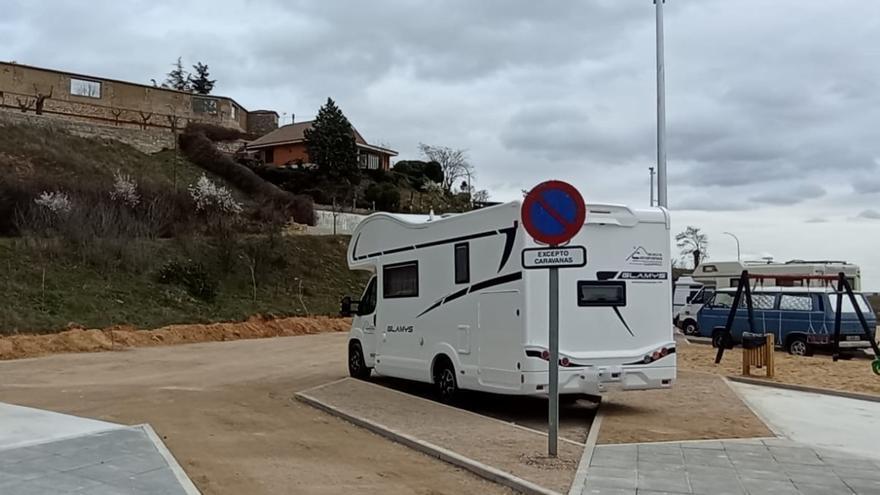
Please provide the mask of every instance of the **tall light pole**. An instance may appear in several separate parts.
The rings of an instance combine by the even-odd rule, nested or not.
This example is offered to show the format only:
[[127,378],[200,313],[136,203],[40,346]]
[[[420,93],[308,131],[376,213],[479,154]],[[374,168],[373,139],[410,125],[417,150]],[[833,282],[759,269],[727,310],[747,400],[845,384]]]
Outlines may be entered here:
[[652,208],[655,204],[654,193],[654,177],[655,171],[654,173],[655,168],[653,167],[649,167],[650,179],[650,202],[649,204]]
[[729,235],[735,239],[737,248],[737,260],[741,262],[740,249],[740,242],[737,236],[732,233],[728,232],[723,232],[723,234]]
[[664,52],[663,11],[664,0],[654,0],[656,15],[656,54],[657,76],[657,162],[658,184],[658,206],[668,207],[667,198],[666,136],[665,99],[665,75]]

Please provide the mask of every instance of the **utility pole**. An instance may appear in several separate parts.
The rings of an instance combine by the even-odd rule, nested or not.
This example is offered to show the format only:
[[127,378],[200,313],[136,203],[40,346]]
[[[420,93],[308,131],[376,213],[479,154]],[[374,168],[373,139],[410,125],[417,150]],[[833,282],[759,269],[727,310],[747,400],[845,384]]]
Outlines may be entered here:
[[667,194],[666,137],[665,96],[665,74],[664,51],[663,12],[663,6],[666,0],[654,0],[656,15],[656,55],[657,77],[657,163],[658,185],[658,206],[668,207]]
[[655,171],[654,167],[649,167],[650,177],[650,202],[649,204],[652,208],[655,204],[654,191],[654,177]]

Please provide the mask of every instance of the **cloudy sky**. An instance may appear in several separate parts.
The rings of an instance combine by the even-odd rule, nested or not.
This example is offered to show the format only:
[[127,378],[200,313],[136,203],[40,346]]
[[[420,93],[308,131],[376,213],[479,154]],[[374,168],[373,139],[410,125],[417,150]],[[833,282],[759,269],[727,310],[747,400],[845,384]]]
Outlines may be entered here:
[[[558,178],[576,183],[588,201],[648,205],[649,171],[655,156],[654,10],[651,0],[479,0],[412,1],[402,0],[224,0],[202,1],[126,0],[56,1],[4,0],[0,15],[0,59],[140,82],[161,78],[179,54],[188,63],[206,61],[219,81],[215,93],[231,96],[250,109],[269,108],[301,120],[310,119],[327,96],[332,96],[369,141],[399,150],[401,159],[416,158],[419,142],[467,149],[477,171],[476,186],[489,190],[494,200],[509,200],[543,179]],[[735,259],[735,242],[724,231],[739,235],[745,259],[771,254],[777,259],[845,259],[861,265],[866,288],[880,289],[880,2],[848,0],[668,0],[666,10],[669,199],[676,231],[693,224],[708,233],[713,260]]]

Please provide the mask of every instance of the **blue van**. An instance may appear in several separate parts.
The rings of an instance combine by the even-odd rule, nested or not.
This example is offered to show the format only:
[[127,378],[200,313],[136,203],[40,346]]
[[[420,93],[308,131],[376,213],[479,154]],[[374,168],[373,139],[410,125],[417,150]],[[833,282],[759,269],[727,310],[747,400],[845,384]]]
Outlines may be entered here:
[[[767,287],[753,289],[752,294],[755,333],[773,333],[778,345],[795,355],[810,355],[818,347],[830,347],[833,339],[837,294],[830,288]],[[698,314],[698,325],[701,336],[712,337],[713,346],[718,346],[732,305],[736,288],[718,290],[708,298]],[[848,296],[843,295],[842,307],[840,349],[850,350],[870,347],[870,342],[866,340],[856,313]],[[743,297],[737,310],[731,333],[734,343],[740,343],[743,332],[749,330],[747,308]],[[856,292],[856,300],[867,321],[872,337],[876,329],[877,319],[864,295]]]

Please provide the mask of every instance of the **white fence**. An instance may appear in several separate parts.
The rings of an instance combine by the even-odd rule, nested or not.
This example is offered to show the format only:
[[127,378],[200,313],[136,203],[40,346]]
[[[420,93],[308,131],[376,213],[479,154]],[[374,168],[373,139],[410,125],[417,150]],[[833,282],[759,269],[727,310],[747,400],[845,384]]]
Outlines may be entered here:
[[351,235],[357,226],[367,215],[351,213],[339,212],[334,213],[334,211],[315,209],[316,223],[315,227],[309,229],[312,233],[319,234],[336,234]]

